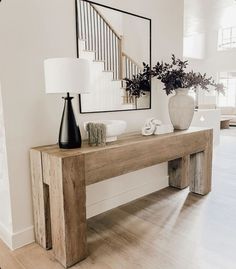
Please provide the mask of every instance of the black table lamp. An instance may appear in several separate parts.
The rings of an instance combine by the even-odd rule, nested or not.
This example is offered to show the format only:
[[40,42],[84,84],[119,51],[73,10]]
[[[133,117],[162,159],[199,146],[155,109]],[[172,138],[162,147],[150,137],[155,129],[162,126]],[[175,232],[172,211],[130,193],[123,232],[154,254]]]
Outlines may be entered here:
[[54,58],[52,59],[48,59],[44,61],[45,82],[46,88],[46,93],[67,93],[67,96],[62,98],[65,100],[63,114],[62,116],[59,134],[59,147],[64,149],[81,148],[81,136],[79,126],[77,126],[71,101],[74,97],[70,97],[70,92],[80,94],[89,92],[90,80],[90,74],[89,61],[84,59],[72,58]]

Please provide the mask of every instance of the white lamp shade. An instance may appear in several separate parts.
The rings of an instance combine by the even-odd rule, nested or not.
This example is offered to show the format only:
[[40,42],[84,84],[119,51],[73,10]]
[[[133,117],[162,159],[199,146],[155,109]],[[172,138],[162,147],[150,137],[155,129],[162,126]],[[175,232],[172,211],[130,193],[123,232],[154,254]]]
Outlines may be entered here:
[[82,93],[88,93],[90,90],[90,72],[89,61],[84,59],[72,58],[51,58],[53,59],[48,59],[44,61],[45,85],[45,89],[46,93],[63,93],[67,92]]

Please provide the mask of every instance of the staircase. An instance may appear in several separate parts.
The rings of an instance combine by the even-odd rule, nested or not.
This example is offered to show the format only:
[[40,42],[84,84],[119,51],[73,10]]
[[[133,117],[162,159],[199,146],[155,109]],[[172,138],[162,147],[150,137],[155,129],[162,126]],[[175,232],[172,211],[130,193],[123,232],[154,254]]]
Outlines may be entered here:
[[[92,90],[93,90],[92,94],[84,94],[81,96],[83,109],[82,112],[87,112],[96,111],[105,111],[118,110],[122,110],[125,105],[122,105],[124,90],[121,86],[121,80],[114,80],[114,71],[105,70],[104,65],[104,61],[100,60],[95,60],[95,52],[86,50],[85,41],[83,40],[79,40],[79,57],[85,59],[89,60],[91,64],[90,65],[92,76]],[[127,109],[131,109],[133,104],[129,104]]]
[[93,77],[93,95],[82,95],[82,112],[91,112],[91,107],[93,111],[102,111],[132,109],[134,108],[134,101],[125,90],[123,83],[123,78],[132,78],[132,76],[137,74],[143,69],[136,62],[123,51],[123,40],[121,35],[119,35],[97,8],[91,3],[81,0],[77,1],[77,11],[78,23],[77,27],[78,47],[78,57],[90,60]]

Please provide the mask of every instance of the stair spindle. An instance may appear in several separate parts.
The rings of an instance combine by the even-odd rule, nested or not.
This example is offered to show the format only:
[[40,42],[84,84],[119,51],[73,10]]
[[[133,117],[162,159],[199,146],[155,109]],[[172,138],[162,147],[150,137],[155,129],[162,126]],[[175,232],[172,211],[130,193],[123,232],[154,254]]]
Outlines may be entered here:
[[100,60],[103,60],[103,56],[102,43],[103,45],[102,38],[102,20],[100,16],[98,17],[100,17],[99,30],[99,34],[100,44],[99,48],[100,52]]
[[85,20],[85,49],[88,50],[88,21],[87,16],[88,18],[87,13],[88,15],[87,6],[87,2],[84,2],[84,14],[85,18],[84,16]]
[[114,76],[115,80],[118,80],[117,75],[117,39],[115,35],[114,36],[114,53],[115,67],[114,69],[115,73],[114,71]]
[[95,52],[95,61],[96,59],[96,42],[95,27],[96,23],[95,22],[95,11],[93,7],[92,10],[92,15],[93,13],[92,17],[93,19],[92,18],[93,23],[92,26],[93,24],[92,31],[92,35],[93,49]]
[[122,37],[114,30],[110,24],[100,12],[92,3],[81,0],[77,0],[79,1],[78,9],[79,9],[77,13],[80,17],[78,22],[79,24],[77,27],[77,36],[85,41],[85,50],[91,50],[95,52],[95,60],[100,61],[104,61],[104,71],[113,71],[113,79],[115,80],[122,79],[126,77],[130,79],[135,75],[135,76],[142,70],[136,62],[131,58],[123,52],[122,43]]
[[125,67],[126,73],[126,78],[128,78],[128,60],[125,56],[126,69]]
[[100,59],[99,44],[100,44],[99,35],[99,16],[97,12],[96,14],[96,24],[97,28],[96,26],[97,33],[96,31],[97,39],[97,48],[96,46],[97,53],[97,57],[99,61]]
[[104,67],[107,72],[107,44],[106,40],[107,30],[107,26],[105,23],[105,27],[104,31],[105,29],[104,34],[104,51],[105,49],[104,54],[104,62],[105,60]]
[[111,41],[112,33],[113,32],[109,31],[109,51],[110,49],[109,53],[109,57],[110,67],[110,72],[112,69],[112,42]]
[[[79,39],[82,39],[82,31],[81,27],[82,25],[81,24],[82,20],[79,21],[78,19],[78,25],[79,29],[78,27],[79,35]],[[79,16],[82,17],[81,12],[81,1],[78,2],[80,3],[76,2],[77,12],[78,14],[79,12]]]
[[92,33],[92,10],[91,5],[87,5],[89,6],[89,30],[90,28],[89,35],[89,44],[90,50],[94,50],[93,45],[92,39],[93,41]]
[[103,50],[104,60],[103,58],[104,62],[104,69],[105,67],[105,60],[106,56],[105,51],[106,51],[105,46],[105,23],[103,20]]

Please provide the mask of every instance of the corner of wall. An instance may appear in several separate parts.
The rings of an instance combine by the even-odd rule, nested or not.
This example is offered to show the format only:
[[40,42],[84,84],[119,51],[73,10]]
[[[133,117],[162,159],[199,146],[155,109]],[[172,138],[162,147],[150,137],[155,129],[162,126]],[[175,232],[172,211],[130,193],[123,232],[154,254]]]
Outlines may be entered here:
[[0,238],[11,250],[12,248],[12,236],[10,231],[0,222]]
[[12,242],[11,249],[14,250],[29,244],[35,242],[34,230],[34,226],[31,226],[25,229],[12,234]]
[[15,250],[19,248],[34,242],[35,241],[34,232],[34,227],[32,226],[20,231],[13,233],[6,228],[1,222],[0,225],[0,237],[3,242],[12,250]]

